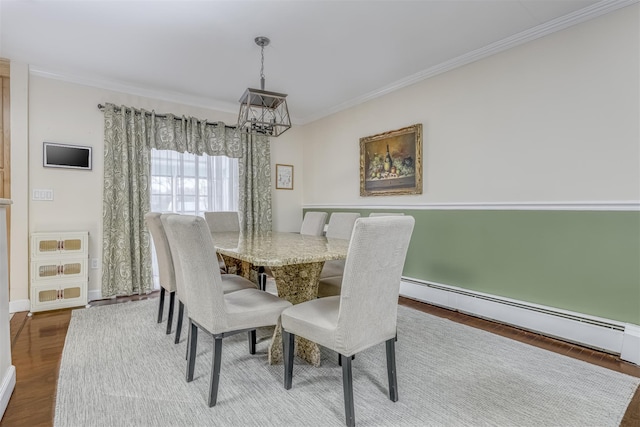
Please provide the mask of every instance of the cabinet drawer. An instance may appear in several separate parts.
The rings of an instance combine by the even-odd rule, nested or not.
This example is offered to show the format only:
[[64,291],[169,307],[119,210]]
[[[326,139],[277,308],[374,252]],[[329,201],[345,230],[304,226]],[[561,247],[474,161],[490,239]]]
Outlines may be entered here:
[[49,280],[63,278],[71,279],[72,278],[87,278],[87,266],[88,260],[85,258],[73,258],[65,259],[47,258],[45,259],[33,260],[31,263],[31,280],[36,281]]
[[33,312],[86,305],[87,303],[86,282],[82,281],[75,281],[57,280],[59,281],[44,284],[36,282],[31,282],[31,311]]
[[71,233],[33,233],[31,237],[31,251],[32,257],[57,256],[69,254],[73,256],[75,254],[79,255],[87,253],[88,236],[88,232],[73,232]]

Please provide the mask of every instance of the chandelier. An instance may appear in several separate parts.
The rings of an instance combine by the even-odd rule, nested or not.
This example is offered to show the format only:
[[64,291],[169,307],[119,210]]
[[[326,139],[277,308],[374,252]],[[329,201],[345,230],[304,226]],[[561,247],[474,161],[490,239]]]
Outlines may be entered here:
[[291,123],[286,100],[287,94],[272,92],[264,90],[265,85],[264,66],[264,47],[268,45],[271,41],[266,37],[261,36],[255,38],[255,43],[261,47],[261,66],[260,77],[261,89],[248,88],[244,93],[240,99],[240,106],[237,129],[245,129],[250,132],[264,134],[275,137],[280,135],[291,127]]

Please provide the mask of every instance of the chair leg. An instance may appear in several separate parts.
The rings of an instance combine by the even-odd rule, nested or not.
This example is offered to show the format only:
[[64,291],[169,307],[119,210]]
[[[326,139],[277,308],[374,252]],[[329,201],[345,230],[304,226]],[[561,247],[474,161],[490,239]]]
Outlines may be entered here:
[[389,389],[389,397],[391,401],[396,402],[398,401],[397,378],[396,368],[395,353],[395,339],[393,338],[386,341],[387,372],[388,373]]
[[175,339],[174,344],[178,344],[180,340],[184,311],[184,305],[182,301],[178,300],[178,313]]
[[249,352],[250,354],[254,355],[256,350],[256,329],[249,331],[248,332]]
[[168,319],[167,325],[166,334],[170,334],[171,332],[172,324],[173,320],[173,316],[175,301],[175,296],[176,292],[174,291],[175,292],[170,292]]
[[355,426],[355,419],[353,395],[352,366],[352,357],[345,357],[341,355],[342,362],[343,384],[344,398],[346,422],[347,426],[351,427]]
[[265,272],[265,270],[263,266],[259,266],[261,267],[258,267],[258,285],[260,289],[260,290],[265,291],[266,289],[267,276]]
[[160,297],[158,315],[157,323],[161,323],[162,322],[162,318],[164,305],[165,293],[165,289],[161,287],[160,290]]
[[[342,355],[340,354],[338,354],[338,365],[341,366],[342,366]],[[355,358],[355,354],[351,356],[351,360],[354,360]]]
[[215,406],[217,401],[217,397],[220,375],[221,360],[222,344],[222,335],[214,335],[214,346],[211,376],[210,383],[209,397],[208,402],[209,407]]
[[198,330],[196,325],[189,319],[189,330],[190,328],[189,339],[187,357],[187,370],[186,381],[190,382],[193,380],[195,364],[197,344],[197,338]]
[[292,379],[294,356],[294,351],[295,335],[291,333],[287,332],[283,328],[282,333],[283,348],[284,368],[284,388],[288,390],[292,388]]

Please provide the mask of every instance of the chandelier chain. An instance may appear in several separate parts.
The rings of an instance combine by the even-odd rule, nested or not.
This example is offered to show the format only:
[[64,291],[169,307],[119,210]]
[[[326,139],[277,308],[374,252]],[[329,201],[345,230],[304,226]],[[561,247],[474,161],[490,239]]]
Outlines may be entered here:
[[261,68],[260,75],[261,79],[263,79],[265,78],[264,73],[264,46],[261,46]]

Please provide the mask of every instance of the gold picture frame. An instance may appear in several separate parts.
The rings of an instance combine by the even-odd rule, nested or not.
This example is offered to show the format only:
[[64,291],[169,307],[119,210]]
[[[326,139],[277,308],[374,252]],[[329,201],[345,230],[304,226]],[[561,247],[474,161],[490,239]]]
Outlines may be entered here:
[[416,124],[403,128],[371,136],[360,138],[360,196],[400,195],[415,194],[422,194],[423,177],[422,164],[422,124]]
[[293,190],[293,182],[294,178],[293,171],[293,165],[276,164],[276,189],[282,189]]

